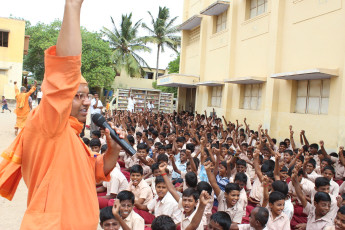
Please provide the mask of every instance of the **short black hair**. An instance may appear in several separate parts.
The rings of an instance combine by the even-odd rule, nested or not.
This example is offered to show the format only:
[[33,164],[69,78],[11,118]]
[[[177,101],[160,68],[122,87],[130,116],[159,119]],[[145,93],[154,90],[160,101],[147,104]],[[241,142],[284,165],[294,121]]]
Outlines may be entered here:
[[315,143],[312,144],[308,146],[311,148],[316,148],[314,149],[319,150],[319,145]]
[[101,147],[101,143],[99,139],[98,138],[95,138],[91,139],[90,143],[90,147],[92,147],[96,146]]
[[165,184],[164,178],[161,176],[157,176],[155,180],[155,183],[156,185],[160,183],[164,183]]
[[325,166],[323,170],[323,172],[326,170],[330,170],[333,174],[334,175],[335,175],[335,171],[333,167],[331,166]]
[[186,183],[189,187],[194,188],[196,187],[198,182],[197,175],[193,172],[188,172],[187,174],[186,172],[185,179]]
[[183,137],[178,137],[176,138],[176,142],[183,142],[184,143],[185,142],[185,138],[182,136]]
[[101,146],[101,153],[105,153],[105,152],[108,148],[108,146],[109,145],[105,144]]
[[272,192],[271,192],[269,196],[269,203],[272,204],[273,204],[278,201],[283,200],[285,201],[285,197],[286,197],[283,193],[276,191]]
[[99,139],[101,136],[101,132],[98,130],[94,130],[93,132],[92,130],[92,135],[94,135],[98,137]]
[[100,210],[100,224],[102,227],[102,224],[106,221],[110,219],[115,219],[115,218],[112,212],[112,206],[108,206]]
[[166,149],[164,145],[163,144],[158,146],[158,150],[162,150],[161,149],[165,150]]
[[239,173],[236,173],[235,177],[234,182],[238,181],[242,182],[247,183],[248,179],[248,178],[246,174],[242,172],[237,172]]
[[184,190],[182,196],[184,197],[188,197],[193,196],[194,200],[197,201],[198,201],[199,197],[199,195],[198,191],[193,188],[186,188],[188,189]]
[[194,144],[190,143],[186,144],[186,149],[191,151],[191,153],[193,153],[195,149],[195,148]]
[[241,165],[246,167],[247,165],[246,161],[241,159],[239,159],[238,161],[237,159],[236,165]]
[[260,222],[260,223],[263,228],[267,224],[269,216],[269,212],[267,208],[263,207],[256,207],[259,209],[255,216],[255,219]]
[[164,162],[168,162],[169,160],[169,159],[167,155],[163,153],[164,154],[159,154],[157,157],[157,162],[159,163]]
[[318,188],[322,186],[328,186],[326,185],[330,186],[330,182],[327,178],[323,177],[319,177],[315,179],[315,187]]
[[344,215],[345,213],[345,205],[344,205],[340,207],[338,211],[339,212]]
[[275,181],[272,184],[272,189],[275,191],[280,192],[285,195],[285,198],[288,194],[288,186],[286,182],[279,180]]
[[139,143],[137,146],[138,151],[140,149],[145,149],[147,153],[148,151],[148,146],[144,143]]
[[135,140],[133,136],[131,135],[127,135],[127,137],[126,137],[129,143],[134,144],[135,142]]
[[166,215],[161,215],[157,217],[152,221],[151,228],[153,230],[176,230],[176,225],[171,217]]
[[331,202],[331,198],[329,194],[324,192],[317,192],[314,197],[314,201],[318,203],[318,202],[322,201]]
[[124,190],[120,192],[119,193],[117,196],[117,200],[118,198],[120,202],[127,200],[131,201],[132,204],[134,204],[135,199],[135,195],[130,191]]
[[328,158],[324,158],[320,161],[323,162],[327,162],[328,166],[331,166],[333,162],[332,163],[331,159]]
[[291,156],[293,156],[293,151],[289,150],[285,150],[284,153],[287,153]]
[[151,165],[152,174],[155,170],[159,169],[159,164],[157,163],[155,163]]
[[308,163],[312,164],[315,169],[316,167],[316,163],[315,159],[311,158],[312,159],[309,159]]
[[213,190],[211,185],[208,183],[204,181],[200,181],[197,185],[197,188],[196,188],[200,195],[202,191],[206,191],[209,195],[211,195]]
[[143,169],[141,165],[135,164],[137,165],[133,165],[130,169],[130,174],[135,173],[141,173],[139,174],[143,175]]
[[89,139],[85,137],[82,138],[82,139],[85,145],[89,146],[90,144],[90,139]]
[[152,133],[152,137],[153,136],[159,137],[157,136],[159,135],[157,130],[154,130],[150,133]]
[[241,189],[240,188],[238,184],[232,183],[228,183],[225,187],[225,193],[229,194],[231,191],[236,190],[240,192]]
[[210,219],[221,226],[223,230],[229,230],[232,223],[231,219],[228,213],[227,213],[223,211],[219,211],[211,215]]

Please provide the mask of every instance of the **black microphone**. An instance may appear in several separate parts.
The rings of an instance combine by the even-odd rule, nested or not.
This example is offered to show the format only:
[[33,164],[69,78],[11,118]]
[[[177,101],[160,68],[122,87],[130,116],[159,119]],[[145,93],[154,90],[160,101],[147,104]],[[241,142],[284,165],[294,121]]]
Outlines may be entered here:
[[129,144],[123,139],[120,138],[118,134],[114,131],[106,121],[106,119],[100,114],[95,114],[92,116],[92,120],[97,126],[109,129],[110,133],[110,135],[112,138],[114,140],[129,154],[132,156],[136,153],[136,150]]

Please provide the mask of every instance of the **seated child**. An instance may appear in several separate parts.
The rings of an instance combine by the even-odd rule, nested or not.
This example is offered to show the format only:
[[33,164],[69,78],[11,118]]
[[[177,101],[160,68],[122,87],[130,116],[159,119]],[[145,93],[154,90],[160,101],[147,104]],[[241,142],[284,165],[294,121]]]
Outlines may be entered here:
[[180,209],[179,209],[177,201],[174,198],[168,191],[167,186],[162,176],[157,176],[155,182],[155,188],[157,192],[157,196],[153,199],[146,205],[137,205],[140,209],[152,212],[154,214],[153,218],[162,215],[167,215],[171,217],[177,225],[181,220],[181,216],[182,214]]
[[150,174],[151,173],[151,169],[149,165],[148,167],[148,161],[149,159],[153,160],[149,157],[148,156],[148,149],[147,145],[143,143],[139,143],[137,146],[137,153],[132,156],[125,161],[126,165],[126,168],[129,168],[133,166],[134,165],[141,165],[143,169],[143,174],[146,175]]
[[345,207],[344,205],[340,207],[337,213],[337,215],[334,221],[334,225],[332,226],[325,227],[324,230],[341,230],[345,229]]
[[210,196],[207,191],[201,191],[200,198],[199,207],[197,208],[199,197],[198,191],[192,188],[189,188],[183,191],[182,198],[179,196],[170,180],[168,178],[165,172],[167,165],[166,163],[162,163],[159,167],[162,175],[167,186],[168,190],[174,198],[179,204],[179,208],[183,208],[183,212],[180,223],[181,230],[187,230],[191,229],[198,230],[203,230],[203,224],[201,220],[204,214],[204,210],[210,199]]
[[[312,204],[308,202],[301,188],[298,183],[297,174],[298,169],[294,169],[292,177],[292,182],[296,192],[297,196],[301,202],[303,208],[303,212],[308,215],[306,227],[308,229],[323,229],[324,227],[332,225],[333,221],[332,220],[331,213],[329,213],[331,204],[331,198],[329,194],[324,192],[317,192],[314,197],[314,200]],[[329,190],[329,183],[328,188]]]
[[157,176],[160,176],[159,164],[157,163],[153,163],[155,164],[152,164],[151,168],[153,176],[146,179],[145,180],[146,183],[151,186],[151,190],[152,190],[154,196],[158,195],[157,194],[155,188],[155,180]]
[[112,212],[112,206],[108,206],[100,210],[100,225],[102,229],[109,229],[118,230],[120,229],[120,225],[118,221],[115,218]]
[[107,206],[112,206],[114,201],[113,201],[119,193],[120,192],[127,189],[128,187],[128,182],[126,178],[120,170],[116,167],[110,172],[111,180],[108,182],[104,181],[102,185],[102,186],[97,188],[97,192],[106,192],[106,196],[98,196],[99,206],[100,210],[101,209]]
[[144,230],[145,226],[144,221],[145,220],[141,217],[135,212],[133,210],[135,199],[135,197],[133,193],[129,191],[123,191],[118,194],[116,201],[115,199],[115,201],[112,212],[115,218],[119,223],[120,224],[122,229],[125,230],[138,230]]
[[240,190],[241,190],[238,184],[230,183],[228,183],[225,187],[225,192],[222,191],[219,187],[216,181],[216,179],[214,175],[211,171],[211,162],[207,161],[204,165],[209,181],[213,189],[218,201],[218,211],[223,211],[227,212],[230,216],[233,223],[238,223],[238,224],[242,222],[242,218],[244,214],[244,210],[243,203],[239,203]]
[[147,205],[153,198],[153,194],[151,189],[149,185],[143,179],[143,168],[139,165],[133,165],[130,170],[130,182],[127,190],[132,192],[135,196],[135,200],[134,204],[136,208],[134,208],[135,213],[136,212],[144,218],[146,222],[152,222],[152,220],[150,220],[150,215],[146,216],[147,212],[143,210],[140,210],[141,205]]

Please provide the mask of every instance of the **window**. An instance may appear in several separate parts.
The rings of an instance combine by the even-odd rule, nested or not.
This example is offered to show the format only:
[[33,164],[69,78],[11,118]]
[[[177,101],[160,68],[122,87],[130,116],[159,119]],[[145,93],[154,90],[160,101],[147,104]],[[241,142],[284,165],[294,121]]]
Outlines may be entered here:
[[261,106],[262,92],[262,84],[248,84],[244,85],[244,92],[243,105],[243,109],[252,110],[260,110]]
[[211,103],[210,106],[215,107],[221,107],[222,93],[222,86],[218,86],[216,87],[212,87]]
[[0,47],[8,47],[8,40],[9,32],[1,31],[0,32]]
[[250,14],[249,18],[253,18],[257,16],[266,12],[267,10],[267,0],[250,0]]
[[296,113],[321,114],[328,114],[329,95],[330,89],[330,79],[326,79],[324,80],[306,80],[297,82],[297,96],[295,110]]
[[222,31],[226,29],[227,13],[227,11],[226,11],[221,14],[217,16],[216,17],[216,31],[215,31],[216,33]]

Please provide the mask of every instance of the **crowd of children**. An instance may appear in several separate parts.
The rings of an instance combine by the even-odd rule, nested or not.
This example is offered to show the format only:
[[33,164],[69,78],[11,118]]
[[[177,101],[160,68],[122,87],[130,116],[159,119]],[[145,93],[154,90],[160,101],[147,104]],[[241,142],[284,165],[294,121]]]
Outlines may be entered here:
[[[295,141],[292,126],[290,126],[290,137],[280,142],[270,136],[267,130],[263,130],[260,124],[256,130],[251,130],[244,118],[244,126],[237,121],[233,123],[225,119],[198,113],[192,114],[185,112],[169,114],[156,114],[149,112],[132,113],[125,111],[105,112],[107,120],[111,126],[121,128],[127,131],[126,141],[138,151],[132,156],[123,151],[120,155],[116,168],[112,171],[110,181],[97,184],[97,188],[100,211],[100,226],[105,229],[139,229],[168,230],[173,229],[190,230],[194,229],[241,230],[279,230],[297,229],[302,230],[338,230],[345,229],[345,167],[344,147],[339,147],[339,152],[326,153],[324,141],[309,144],[304,130],[300,131],[300,146]],[[95,152],[102,154],[107,148],[104,130],[92,131],[92,139],[83,138],[84,142]]]

